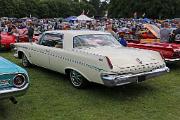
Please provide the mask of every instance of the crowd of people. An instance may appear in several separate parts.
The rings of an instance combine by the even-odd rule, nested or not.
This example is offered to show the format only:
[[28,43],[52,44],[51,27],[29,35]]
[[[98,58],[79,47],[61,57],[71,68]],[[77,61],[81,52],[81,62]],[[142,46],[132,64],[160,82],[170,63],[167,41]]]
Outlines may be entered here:
[[[120,35],[116,33],[123,32],[127,32],[132,31],[130,32],[135,33],[139,31],[144,28],[144,24],[148,23],[157,26],[160,30],[160,37],[161,41],[165,41],[165,42],[169,41],[173,41],[173,39],[179,39],[180,31],[180,22],[179,22],[175,20],[167,20],[163,21],[159,20],[143,19],[123,19],[125,18],[117,19],[101,19],[90,21],[66,21],[62,19],[47,19],[27,18],[23,18],[19,19],[13,18],[1,18],[0,21],[0,31],[7,32],[10,34],[13,34],[17,36],[20,34],[18,30],[21,29],[26,29],[26,32],[22,33],[28,35],[29,39],[29,42],[32,42],[32,38],[34,33],[41,33],[45,31],[56,30],[93,30],[110,32],[114,37],[119,38],[123,38],[123,35]],[[17,41],[18,43],[18,38]]]

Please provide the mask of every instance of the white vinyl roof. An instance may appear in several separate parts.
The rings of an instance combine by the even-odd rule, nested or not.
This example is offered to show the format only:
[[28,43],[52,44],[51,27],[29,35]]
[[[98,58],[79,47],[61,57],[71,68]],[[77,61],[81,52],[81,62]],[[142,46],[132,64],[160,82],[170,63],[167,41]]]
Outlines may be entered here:
[[71,36],[85,35],[94,34],[111,34],[107,32],[96,31],[86,30],[55,30],[53,31],[48,31],[44,33],[58,33]]

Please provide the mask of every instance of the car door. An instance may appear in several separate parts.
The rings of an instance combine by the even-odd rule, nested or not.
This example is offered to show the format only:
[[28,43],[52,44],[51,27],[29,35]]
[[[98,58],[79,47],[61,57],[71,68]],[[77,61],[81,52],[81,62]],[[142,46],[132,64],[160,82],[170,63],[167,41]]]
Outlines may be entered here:
[[55,33],[57,34],[53,34],[53,40],[55,44],[56,42],[56,45],[55,46],[50,48],[50,55],[51,53],[50,58],[50,69],[51,69],[58,72],[63,73],[64,71],[64,67],[66,66],[67,62],[65,61],[66,55],[65,50],[63,48],[63,41],[64,35],[60,33]]
[[39,66],[46,68],[49,68],[50,66],[50,49],[52,46],[50,44],[51,34],[43,34],[38,43],[33,43],[31,49],[32,47],[32,49],[30,54],[32,63]]

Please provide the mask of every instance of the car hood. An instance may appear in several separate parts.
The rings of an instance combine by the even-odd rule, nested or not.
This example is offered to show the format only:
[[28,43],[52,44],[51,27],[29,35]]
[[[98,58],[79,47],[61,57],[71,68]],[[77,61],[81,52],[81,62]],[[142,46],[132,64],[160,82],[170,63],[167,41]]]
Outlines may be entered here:
[[116,71],[120,69],[126,69],[124,68],[132,69],[129,67],[135,68],[135,73],[137,66],[141,66],[143,71],[144,67],[147,67],[147,71],[150,70],[155,69],[156,66],[160,67],[161,65],[165,65],[164,61],[161,56],[158,52],[148,50],[144,50],[133,48],[124,47],[118,46],[110,47],[112,46],[103,46],[105,47],[100,47],[82,48],[81,50],[88,53],[95,54],[99,55],[106,56],[110,59],[111,62],[114,67],[115,72]]
[[157,26],[150,24],[144,24],[144,27],[148,29],[150,32],[151,30],[151,33],[155,36],[157,37],[155,38],[160,38],[160,30]]
[[5,73],[12,73],[19,72],[19,67],[13,63],[1,57],[0,58],[0,74]]

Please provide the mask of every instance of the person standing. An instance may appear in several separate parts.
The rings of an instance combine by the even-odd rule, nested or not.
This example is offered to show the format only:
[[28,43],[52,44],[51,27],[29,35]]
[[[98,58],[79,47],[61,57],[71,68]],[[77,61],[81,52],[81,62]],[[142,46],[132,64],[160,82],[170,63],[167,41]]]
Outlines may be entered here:
[[111,33],[118,41],[118,36],[113,30],[112,23],[108,22],[107,24],[106,22],[106,32],[107,32]]
[[177,28],[174,32],[175,39],[176,41],[180,41],[180,20],[178,24],[177,23]]
[[29,41],[30,42],[34,41],[33,40],[34,31],[33,24],[31,21],[29,24],[28,30],[28,34],[27,32]]
[[171,31],[169,27],[169,25],[166,21],[163,25],[164,25],[164,27],[160,29],[160,41],[163,42],[169,42]]

